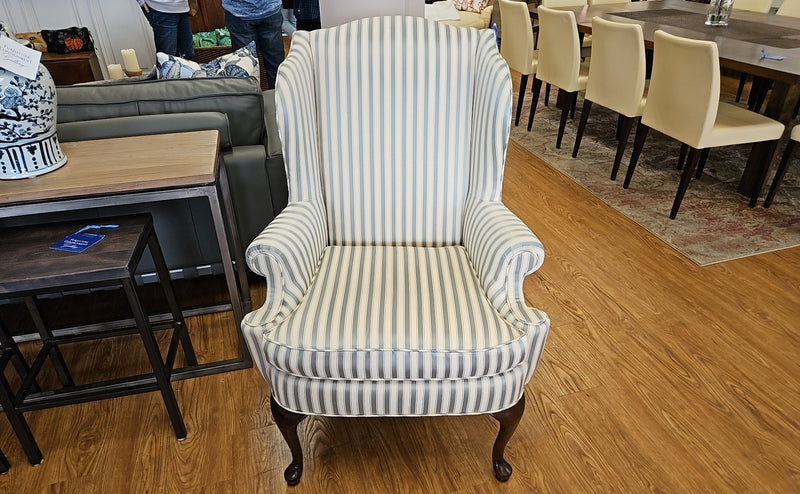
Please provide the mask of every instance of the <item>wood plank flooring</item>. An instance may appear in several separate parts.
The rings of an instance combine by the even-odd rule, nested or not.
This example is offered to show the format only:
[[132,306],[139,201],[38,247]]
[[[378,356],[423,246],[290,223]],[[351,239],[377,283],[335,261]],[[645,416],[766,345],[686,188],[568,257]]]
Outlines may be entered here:
[[[299,486],[287,489],[281,477],[290,455],[269,413],[267,386],[255,368],[174,383],[188,430],[188,439],[176,442],[159,395],[153,393],[27,413],[27,418],[46,458],[42,466],[29,466],[5,419],[0,419],[0,446],[13,464],[9,473],[0,477],[0,491],[16,494],[46,492],[102,492],[325,493],[329,492],[514,493],[760,492],[791,493],[800,491],[800,247],[700,268],[512,142],[508,154],[504,200],[542,239],[548,255],[542,268],[525,282],[529,304],[547,311],[553,326],[539,367],[527,389],[528,407],[506,453],[515,473],[506,485],[493,480],[489,454],[498,426],[489,416],[403,419],[308,419],[300,426],[305,452],[305,473]],[[135,358],[136,339],[66,349],[79,376]],[[208,358],[231,351],[232,319],[227,313],[192,318],[188,323],[198,351]],[[264,300],[264,284],[253,284],[254,303]]]

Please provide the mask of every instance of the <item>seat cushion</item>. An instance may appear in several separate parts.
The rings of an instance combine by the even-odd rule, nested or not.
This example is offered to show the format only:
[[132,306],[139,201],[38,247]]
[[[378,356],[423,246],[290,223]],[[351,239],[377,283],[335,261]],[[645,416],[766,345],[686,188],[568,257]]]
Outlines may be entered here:
[[326,249],[318,272],[299,307],[277,326],[265,331],[263,345],[267,364],[281,372],[307,378],[377,380],[454,379],[501,374],[520,365],[527,366],[532,342],[525,332],[510,325],[494,310],[480,285],[464,248],[460,246],[436,247],[382,246],[331,246]]

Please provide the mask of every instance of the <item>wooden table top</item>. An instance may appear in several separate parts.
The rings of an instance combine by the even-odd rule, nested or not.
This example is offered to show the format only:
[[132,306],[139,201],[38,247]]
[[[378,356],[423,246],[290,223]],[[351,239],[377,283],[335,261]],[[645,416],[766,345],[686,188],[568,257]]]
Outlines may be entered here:
[[[85,283],[95,283],[126,278],[133,274],[135,255],[140,255],[152,225],[152,219],[149,213],[129,216],[20,227],[0,230],[4,262],[0,264],[0,297],[31,290],[48,290]],[[80,253],[52,249],[51,246],[65,237],[89,225],[103,226],[108,225],[119,225],[115,228],[91,229],[87,233],[105,235],[103,239]]]
[[31,178],[8,180],[0,180],[0,207],[13,204],[111,195],[125,193],[213,184],[216,180],[219,139],[218,130],[151,135],[61,143],[62,150],[68,159],[67,163],[57,170]]
[[[718,46],[721,66],[793,84],[800,83],[800,49],[791,46],[800,46],[800,19],[738,10],[732,10],[729,26],[706,26],[704,23],[708,5],[684,0],[651,0],[647,1],[565,8],[558,9],[574,11],[580,32],[591,33],[592,18],[598,16],[612,21],[638,24],[642,26],[645,42],[648,48],[652,48],[653,33],[659,29],[678,36],[715,41]],[[785,59],[781,61],[762,58],[761,51],[763,46],[769,54],[783,55]],[[680,11],[687,14],[680,22],[674,11]],[[530,6],[531,15],[536,16],[536,7]],[[668,16],[660,16],[659,11]]]

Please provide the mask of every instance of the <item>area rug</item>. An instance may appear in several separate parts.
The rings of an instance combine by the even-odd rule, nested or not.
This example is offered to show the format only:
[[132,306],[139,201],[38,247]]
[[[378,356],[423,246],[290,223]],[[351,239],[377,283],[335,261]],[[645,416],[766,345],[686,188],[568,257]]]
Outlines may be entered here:
[[[737,146],[711,150],[702,178],[692,181],[675,220],[668,219],[680,178],[680,172],[676,167],[680,146],[678,142],[654,131],[649,134],[629,189],[623,189],[622,185],[630,158],[635,127],[632,131],[616,182],[609,179],[616,149],[615,133],[617,118],[616,114],[597,105],[593,106],[577,159],[571,157],[583,99],[579,97],[575,119],[568,121],[561,149],[555,148],[560,110],[555,108],[555,89],[548,107],[539,104],[531,132],[526,131],[531,95],[527,95],[519,127],[512,127],[511,137],[546,163],[582,186],[610,206],[637,223],[697,264],[702,266],[800,245],[800,163],[792,163],[770,208],[763,208],[763,198],[772,180],[769,176],[758,205],[751,209],[746,198],[738,194],[736,190],[750,150],[750,146]],[[784,152],[780,147],[773,169]]]

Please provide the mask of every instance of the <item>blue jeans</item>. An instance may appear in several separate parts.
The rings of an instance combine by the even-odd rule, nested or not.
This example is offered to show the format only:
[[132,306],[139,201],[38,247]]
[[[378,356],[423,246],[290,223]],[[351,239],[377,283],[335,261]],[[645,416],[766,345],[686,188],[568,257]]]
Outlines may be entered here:
[[280,8],[276,13],[266,18],[253,20],[240,19],[226,11],[225,16],[226,24],[231,36],[232,49],[237,50],[255,40],[259,52],[264,62],[267,78],[267,86],[274,89],[278,66],[284,59],[284,48],[282,36],[282,26],[283,18]]
[[145,12],[145,16],[153,29],[156,51],[185,58],[190,60],[194,58],[194,52],[193,41],[188,12],[178,14],[161,12],[150,8],[149,12]]

